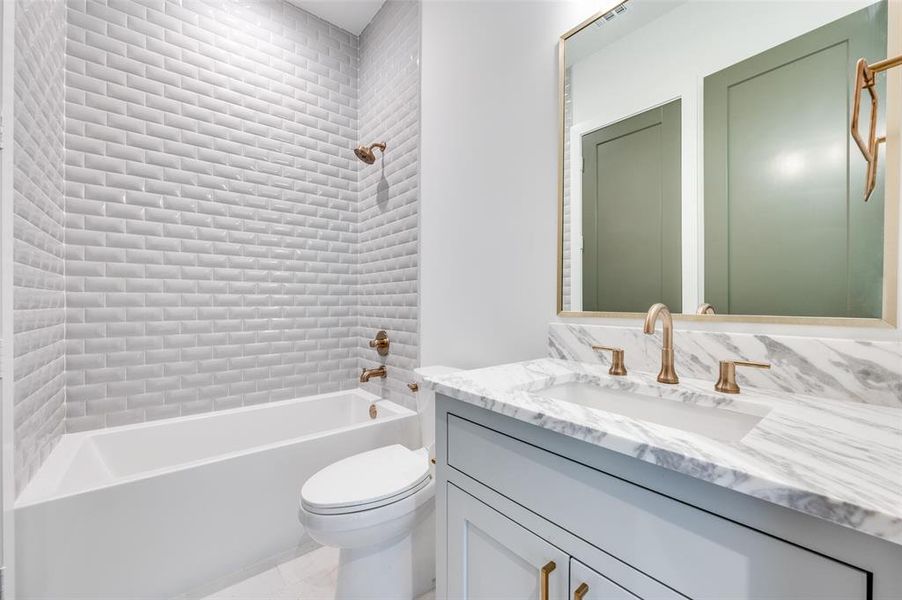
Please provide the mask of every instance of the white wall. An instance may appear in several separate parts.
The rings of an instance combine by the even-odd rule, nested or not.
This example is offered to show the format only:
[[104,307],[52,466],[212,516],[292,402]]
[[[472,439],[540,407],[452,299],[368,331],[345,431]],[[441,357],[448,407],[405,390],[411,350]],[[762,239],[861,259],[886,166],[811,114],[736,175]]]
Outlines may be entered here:
[[561,34],[600,6],[568,2],[424,2],[422,26],[421,287],[421,363],[473,367],[543,356],[546,352],[547,323],[555,311],[555,267],[558,129],[557,122],[557,41]]

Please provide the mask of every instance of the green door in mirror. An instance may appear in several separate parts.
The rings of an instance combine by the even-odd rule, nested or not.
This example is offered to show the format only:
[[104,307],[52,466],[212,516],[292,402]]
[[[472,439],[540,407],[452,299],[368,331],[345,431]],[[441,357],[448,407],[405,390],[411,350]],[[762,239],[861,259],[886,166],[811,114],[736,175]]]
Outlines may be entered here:
[[866,204],[861,200],[866,168],[849,136],[851,82],[858,57],[873,61],[886,56],[886,4],[880,2],[714,74],[704,79],[705,301],[715,305],[719,313],[761,315],[880,318],[882,309],[883,205],[882,171],[872,200]]
[[680,101],[676,100],[582,136],[583,311],[643,312],[655,302],[664,302],[675,312],[681,311],[681,170]]

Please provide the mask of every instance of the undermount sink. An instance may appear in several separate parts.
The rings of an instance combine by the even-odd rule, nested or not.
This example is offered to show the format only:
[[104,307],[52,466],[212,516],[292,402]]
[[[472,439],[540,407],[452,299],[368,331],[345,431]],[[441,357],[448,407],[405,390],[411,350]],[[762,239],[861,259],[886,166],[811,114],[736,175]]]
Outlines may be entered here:
[[538,395],[622,415],[630,418],[666,426],[701,435],[720,441],[739,441],[760,422],[767,413],[767,409],[762,407],[742,407],[749,412],[728,408],[703,406],[634,392],[611,389],[587,382],[569,382],[551,386],[535,392]]

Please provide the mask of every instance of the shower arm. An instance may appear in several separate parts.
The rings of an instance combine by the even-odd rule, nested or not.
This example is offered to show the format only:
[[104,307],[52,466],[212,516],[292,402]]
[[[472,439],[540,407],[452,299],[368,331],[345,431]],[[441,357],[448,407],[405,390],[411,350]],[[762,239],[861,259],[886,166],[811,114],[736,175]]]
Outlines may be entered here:
[[[886,137],[877,135],[878,96],[876,90],[876,75],[881,72],[902,65],[902,54],[895,57],[876,62],[870,65],[861,57],[857,62],[856,67],[854,96],[850,127],[850,132],[867,164],[867,168],[864,201],[867,202],[876,185],[879,144],[886,142]],[[869,92],[871,108],[870,113],[868,138],[867,142],[862,138],[859,129],[859,123],[861,107],[861,96],[864,89]]]

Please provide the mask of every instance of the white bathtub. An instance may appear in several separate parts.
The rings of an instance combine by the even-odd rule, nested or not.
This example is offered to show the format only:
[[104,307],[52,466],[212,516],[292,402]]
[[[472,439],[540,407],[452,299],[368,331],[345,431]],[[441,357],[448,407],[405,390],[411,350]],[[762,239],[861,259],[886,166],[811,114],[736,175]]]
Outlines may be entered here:
[[[342,457],[396,442],[415,448],[420,440],[416,413],[359,389],[164,421],[65,435],[16,502],[15,519],[17,597],[23,600],[31,598],[170,598],[226,577],[254,563],[285,554],[307,541],[297,518],[298,495],[303,482],[317,470]],[[377,400],[378,416],[371,420],[368,408]]]

